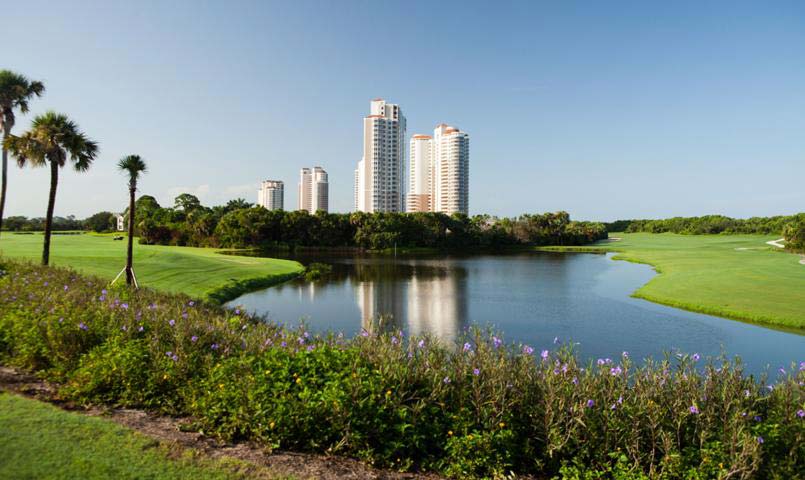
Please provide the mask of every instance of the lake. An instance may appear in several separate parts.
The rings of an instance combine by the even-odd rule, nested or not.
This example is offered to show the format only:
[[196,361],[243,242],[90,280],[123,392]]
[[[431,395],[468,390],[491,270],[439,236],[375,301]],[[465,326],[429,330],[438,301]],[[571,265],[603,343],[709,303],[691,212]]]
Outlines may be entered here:
[[404,330],[409,334],[433,334],[447,341],[456,341],[469,325],[491,326],[509,342],[528,344],[539,350],[556,348],[555,342],[577,342],[579,353],[584,360],[619,356],[627,350],[633,359],[661,358],[665,352],[699,353],[703,356],[739,355],[751,373],[758,373],[805,360],[805,336],[677,309],[630,297],[631,293],[656,275],[651,266],[611,260],[611,255],[570,253],[529,252],[499,255],[394,257],[388,256],[319,255],[291,257],[305,264],[314,261],[333,265],[332,274],[319,281],[298,280],[244,295],[229,303],[266,316],[274,321],[294,325],[303,319],[313,332],[335,331],[354,336],[381,316],[387,328]]

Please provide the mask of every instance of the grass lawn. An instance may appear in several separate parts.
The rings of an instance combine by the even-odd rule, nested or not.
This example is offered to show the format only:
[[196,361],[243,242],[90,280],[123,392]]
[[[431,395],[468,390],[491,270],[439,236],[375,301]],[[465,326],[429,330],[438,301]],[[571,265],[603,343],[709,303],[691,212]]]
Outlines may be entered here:
[[[218,249],[204,248],[138,245],[135,240],[134,251],[134,270],[140,285],[171,292],[183,293],[199,298],[206,297],[212,292],[237,282],[282,278],[300,272],[303,268],[298,262],[276,259],[215,254]],[[126,264],[126,241],[114,241],[110,235],[83,234],[79,235],[53,235],[51,247],[51,264],[74,268],[84,273],[110,279],[114,278]],[[23,235],[3,232],[0,238],[0,255],[16,258],[25,258],[37,261],[41,258],[43,236],[39,234]]]
[[278,478],[260,468],[233,460],[212,460],[203,458],[195,452],[166,445],[107,420],[64,411],[45,403],[6,393],[0,393],[0,478],[10,479],[205,479],[258,478]]
[[799,330],[805,329],[805,265],[799,264],[800,256],[784,252],[764,243],[780,237],[757,235],[695,235],[628,233],[612,233],[610,237],[621,237],[621,242],[598,242],[596,248],[618,252],[615,259],[646,263],[653,265],[659,274],[635,292],[634,296],[674,307],[741,320]]

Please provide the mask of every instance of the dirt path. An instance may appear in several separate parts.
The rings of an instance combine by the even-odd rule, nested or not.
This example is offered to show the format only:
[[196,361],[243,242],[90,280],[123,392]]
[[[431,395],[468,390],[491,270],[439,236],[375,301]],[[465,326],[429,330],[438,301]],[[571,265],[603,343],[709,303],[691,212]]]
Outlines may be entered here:
[[33,376],[5,366],[0,366],[0,391],[11,392],[54,404],[63,409],[91,416],[103,417],[165,443],[195,450],[213,458],[228,457],[240,460],[269,470],[272,476],[290,476],[301,479],[346,480],[372,479],[383,480],[439,480],[443,478],[433,474],[414,474],[375,469],[357,460],[341,457],[279,451],[267,453],[263,447],[249,443],[223,443],[199,433],[181,431],[181,426],[188,423],[189,419],[161,416],[134,409],[96,408],[83,409],[59,399],[54,386]]

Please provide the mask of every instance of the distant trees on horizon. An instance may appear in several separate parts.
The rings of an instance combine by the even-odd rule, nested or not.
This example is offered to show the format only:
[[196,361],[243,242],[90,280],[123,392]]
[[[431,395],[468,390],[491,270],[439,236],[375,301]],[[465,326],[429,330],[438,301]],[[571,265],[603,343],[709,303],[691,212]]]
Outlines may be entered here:
[[787,225],[798,223],[805,223],[805,212],[788,216],[756,217],[745,219],[738,219],[720,215],[710,215],[695,217],[677,217],[665,219],[620,220],[606,224],[607,230],[611,232],[621,232],[634,233],[638,232],[651,233],[706,234],[771,234],[782,235]]
[[439,213],[340,213],[270,210],[255,206],[241,199],[233,200],[222,206],[205,207],[192,195],[184,194],[177,197],[174,207],[161,207],[153,196],[143,195],[135,202],[138,215],[137,230],[141,243],[169,245],[234,248],[287,246],[320,247],[345,247],[377,250],[391,248],[417,248],[458,249],[475,247],[488,248],[510,245],[581,245],[607,237],[605,227],[600,223],[572,221],[567,212],[522,215],[515,218],[497,218],[486,215],[469,216],[458,214],[450,216]]

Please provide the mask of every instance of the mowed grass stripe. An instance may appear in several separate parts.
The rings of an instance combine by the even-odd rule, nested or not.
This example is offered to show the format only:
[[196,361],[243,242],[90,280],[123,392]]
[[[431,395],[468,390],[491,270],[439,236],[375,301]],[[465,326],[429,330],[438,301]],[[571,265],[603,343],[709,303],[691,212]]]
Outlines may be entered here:
[[0,478],[9,479],[158,479],[201,479],[280,478],[263,469],[231,459],[216,460],[203,458],[195,452],[160,443],[108,420],[62,411],[48,404],[6,393],[0,393]]
[[[201,298],[211,291],[230,283],[255,279],[278,278],[300,272],[304,269],[299,263],[287,260],[218,254],[219,249],[187,247],[155,246],[134,244],[134,268],[140,285],[177,293],[182,293]],[[71,267],[81,272],[109,279],[114,278],[125,265],[126,241],[114,241],[110,235],[53,235],[50,260],[53,265]],[[37,261],[41,258],[42,234],[22,235],[4,232],[0,238],[0,255]]]

